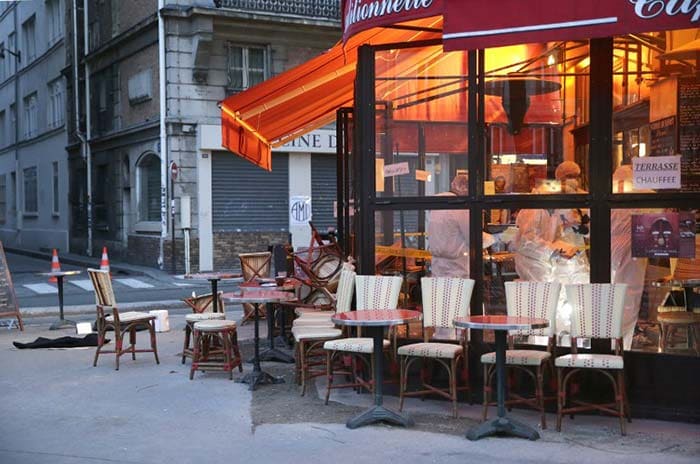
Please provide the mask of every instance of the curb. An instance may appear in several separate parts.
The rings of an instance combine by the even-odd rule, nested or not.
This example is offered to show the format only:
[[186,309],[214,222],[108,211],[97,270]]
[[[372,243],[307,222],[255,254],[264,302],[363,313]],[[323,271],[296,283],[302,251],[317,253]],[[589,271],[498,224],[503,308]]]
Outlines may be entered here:
[[[167,300],[165,301],[139,302],[131,303],[122,303],[118,305],[121,310],[132,310],[136,309],[145,311],[155,309],[180,309],[184,310],[188,309],[187,305],[180,300]],[[22,308],[20,311],[23,318],[46,317],[52,316],[59,317],[59,309],[55,306],[49,307],[42,307]],[[96,311],[94,303],[87,305],[64,306],[64,315],[95,315]]]
[[[99,268],[100,260],[96,258],[88,257],[79,257],[67,255],[60,256],[60,262],[74,266]],[[31,250],[19,248],[5,247],[6,254],[7,253],[22,255],[38,259],[45,259],[50,262],[52,258],[52,253],[47,253],[35,250]],[[129,266],[125,266],[118,264],[110,264],[110,271],[117,273],[121,273],[131,275],[146,275],[146,272]]]

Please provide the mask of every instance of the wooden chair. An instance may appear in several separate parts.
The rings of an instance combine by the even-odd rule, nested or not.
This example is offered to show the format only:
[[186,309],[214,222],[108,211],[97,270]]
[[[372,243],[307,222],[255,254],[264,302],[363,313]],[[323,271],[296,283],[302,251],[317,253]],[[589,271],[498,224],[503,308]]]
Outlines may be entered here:
[[333,299],[333,311],[324,311],[324,314],[329,314],[328,319],[324,317],[317,321],[315,317],[311,315],[303,316],[299,319],[311,319],[307,322],[293,326],[292,331],[295,341],[295,348],[297,364],[297,377],[302,386],[301,395],[305,394],[307,383],[313,378],[326,374],[326,369],[315,369],[320,365],[325,367],[325,362],[317,360],[318,348],[327,341],[341,337],[342,331],[337,329],[330,319],[331,314],[346,312],[350,310],[353,296],[355,281],[355,271],[349,268],[344,268],[340,274],[338,290]]
[[[325,342],[323,347],[326,351],[326,363],[327,389],[325,403],[328,404],[331,388],[362,387],[373,390],[372,380],[366,381],[360,378],[355,367],[355,359],[362,359],[370,369],[370,375],[373,375],[374,367],[373,341],[372,337],[362,337],[358,327],[358,337],[342,338]],[[357,300],[357,310],[382,309],[396,309],[403,280],[401,276],[376,276],[356,275],[355,284]],[[334,359],[339,354],[350,354],[353,358],[353,368],[349,371],[335,371],[334,366]],[[333,378],[335,374],[349,375],[353,378],[352,382],[333,386]],[[390,344],[389,340],[384,340],[384,349],[389,348]],[[364,358],[369,354],[369,364]]]
[[[272,254],[269,252],[257,252],[253,253],[240,253],[239,256],[244,282],[250,282],[259,279],[267,279],[270,275]],[[240,324],[246,323],[254,315],[255,305],[244,303],[243,306],[244,314]],[[258,313],[259,318],[265,318],[264,311]]]
[[[96,298],[98,345],[95,353],[93,366],[96,366],[99,355],[105,353],[115,353],[116,370],[119,370],[119,361],[121,354],[132,353],[132,359],[135,360],[135,352],[153,352],[157,364],[159,364],[156,341],[155,328],[155,316],[148,313],[131,311],[123,313],[119,313],[114,295],[109,272],[96,269],[88,269],[87,271],[94,287]],[[151,349],[136,349],[136,332],[141,326],[149,329]],[[105,343],[105,337],[107,329],[114,329],[115,349],[108,351],[102,349]],[[124,335],[129,332],[129,346],[124,349],[123,344]]]
[[[455,317],[467,316],[474,283],[472,279],[448,278],[432,278],[422,277],[421,284],[423,311],[423,326],[424,342],[401,346],[397,351],[400,361],[400,400],[399,411],[403,409],[404,396],[422,396],[432,393],[438,394],[452,401],[453,417],[457,418],[457,365],[462,360],[467,381],[464,389],[469,390],[468,375],[467,346],[468,341],[466,329],[458,336],[453,323]],[[421,370],[421,382],[423,390],[406,392],[408,371],[415,360],[434,359],[448,371],[448,388],[439,388],[429,383],[422,374],[426,371]],[[442,329],[447,329],[439,336],[441,340],[448,338],[458,342],[456,343],[430,341]]]
[[[563,415],[589,410],[597,410],[618,416],[622,435],[626,435],[624,418],[630,415],[625,389],[624,362],[622,354],[622,321],[627,284],[577,284],[575,285],[566,285],[567,298],[573,308],[571,330],[571,354],[557,357],[554,364],[557,369],[558,390],[557,431],[561,431],[561,420]],[[581,401],[571,400],[576,406],[567,407],[567,385],[572,376],[583,369],[590,369],[601,373],[611,381],[614,393],[614,401],[606,404],[594,404]],[[577,341],[579,337],[610,339],[615,341],[614,354],[577,354]]]
[[[532,379],[535,386],[535,397],[524,397],[509,391],[509,396],[515,397],[506,401],[506,405],[523,404],[530,406],[540,411],[541,417],[541,427],[546,430],[546,420],[544,408],[544,369],[548,367],[552,368],[551,360],[555,339],[556,311],[561,288],[560,283],[534,282],[521,282],[506,282],[505,287],[508,316],[539,318],[549,320],[549,327],[542,329],[509,331],[508,342],[510,347],[506,351],[506,369],[516,369],[526,374]],[[495,352],[483,354],[480,360],[484,366],[483,421],[487,419],[488,407],[495,404],[490,397],[492,393],[492,382],[495,371],[496,356]],[[530,349],[514,349],[514,340],[516,336],[548,336],[548,342],[546,351]]]
[[193,358],[193,348],[190,344],[191,338],[193,331],[193,325],[197,322],[208,320],[225,320],[225,310],[224,301],[222,297],[223,292],[218,292],[217,311],[215,314],[213,311],[213,298],[212,293],[204,294],[198,296],[194,295],[182,300],[193,309],[193,313],[185,315],[186,326],[185,324],[185,337],[182,354],[182,364],[184,364],[187,357]]
[[[237,327],[235,321],[223,320],[210,320],[197,321],[193,324],[194,344],[191,367],[189,377],[191,381],[196,371],[220,370],[229,373],[229,379],[233,380],[233,370],[236,366],[242,372],[242,361],[237,339]],[[212,338],[216,338],[221,346],[214,357],[208,349],[212,343]]]

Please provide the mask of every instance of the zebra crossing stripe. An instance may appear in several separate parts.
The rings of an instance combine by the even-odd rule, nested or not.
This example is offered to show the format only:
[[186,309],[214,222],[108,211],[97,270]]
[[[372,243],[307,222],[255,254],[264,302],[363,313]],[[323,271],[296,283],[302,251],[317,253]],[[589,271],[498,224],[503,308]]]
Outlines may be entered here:
[[129,278],[121,278],[119,279],[115,279],[115,281],[132,288],[141,289],[149,288],[153,288],[154,286],[150,284],[141,281],[137,279]]
[[93,288],[92,283],[90,279],[80,279],[76,280],[70,280],[66,281],[66,282],[76,286],[86,291],[93,291]]
[[23,286],[37,293],[42,294],[53,294],[57,293],[57,288],[51,285],[44,283],[40,283],[36,284],[24,284]]

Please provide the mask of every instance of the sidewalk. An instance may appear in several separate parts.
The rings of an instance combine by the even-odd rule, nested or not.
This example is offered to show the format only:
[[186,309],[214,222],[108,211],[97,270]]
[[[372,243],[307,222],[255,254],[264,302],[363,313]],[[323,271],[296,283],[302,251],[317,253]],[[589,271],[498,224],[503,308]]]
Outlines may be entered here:
[[[0,392],[0,463],[69,464],[111,461],[123,463],[258,462],[310,463],[330,459],[334,463],[399,461],[403,463],[527,462],[538,463],[695,463],[700,453],[700,425],[635,419],[628,427],[628,436],[621,438],[616,418],[578,415],[575,420],[565,418],[562,433],[547,428],[537,442],[508,438],[490,438],[471,443],[463,437],[467,428],[479,421],[481,405],[460,404],[460,419],[451,419],[448,402],[412,399],[404,407],[417,423],[410,429],[378,425],[348,431],[344,421],[373,403],[371,395],[337,390],[327,407],[319,396],[326,392],[322,381],[303,398],[293,382],[293,364],[263,363],[265,371],[285,377],[285,384],[262,386],[250,393],[247,386],[230,381],[225,373],[196,373],[193,381],[188,380],[189,364],[181,365],[179,355],[183,340],[184,316],[170,313],[170,332],[157,334],[161,365],[156,365],[150,353],[138,353],[135,362],[125,355],[118,372],[110,355],[101,356],[97,367],[92,367],[93,348],[62,350],[16,350],[11,341],[31,341],[40,336],[56,338],[72,331],[47,331],[49,322],[36,320],[24,331],[0,329]],[[251,354],[252,323],[238,328],[244,360]],[[537,424],[537,413],[515,409],[513,414],[526,423]],[[386,397],[385,406],[395,409],[398,398]],[[139,344],[146,344],[148,337],[138,334]],[[240,311],[231,311],[229,318],[241,317]],[[547,421],[552,428],[556,419],[550,414]],[[253,367],[244,364],[244,373]],[[235,371],[234,379],[243,375]]]

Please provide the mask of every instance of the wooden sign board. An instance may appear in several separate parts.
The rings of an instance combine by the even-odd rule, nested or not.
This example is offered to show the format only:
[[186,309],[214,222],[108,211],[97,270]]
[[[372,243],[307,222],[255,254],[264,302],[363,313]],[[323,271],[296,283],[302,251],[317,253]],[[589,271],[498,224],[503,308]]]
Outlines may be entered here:
[[19,309],[10,272],[8,266],[2,242],[0,242],[0,318],[12,317],[16,317],[21,331],[23,331],[23,323]]

